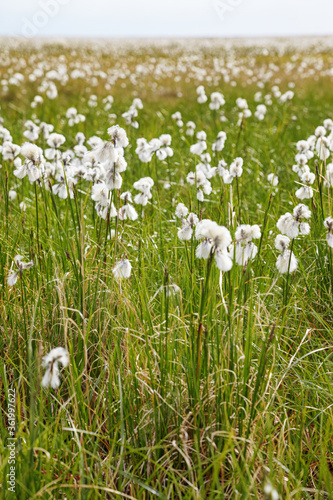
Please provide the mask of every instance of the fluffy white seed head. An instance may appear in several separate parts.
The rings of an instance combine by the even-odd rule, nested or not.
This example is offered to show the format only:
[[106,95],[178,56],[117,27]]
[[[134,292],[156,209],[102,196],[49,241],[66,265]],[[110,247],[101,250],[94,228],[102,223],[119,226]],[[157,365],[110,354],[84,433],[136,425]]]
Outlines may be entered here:
[[199,258],[208,259],[209,256],[213,246],[209,239],[205,239],[197,246],[196,251],[196,257]]
[[304,204],[300,204],[296,206],[293,211],[293,215],[297,221],[299,221],[304,218],[308,220],[311,216],[311,212],[309,208],[305,205]]
[[275,239],[275,248],[280,251],[282,252],[288,249],[290,243],[290,239],[285,235],[277,235]]
[[276,264],[276,266],[278,270],[281,274],[291,273],[293,273],[297,268],[298,262],[293,252],[291,254],[290,250],[285,250],[278,258]]
[[124,259],[119,261],[113,269],[112,271],[114,275],[117,280],[126,279],[130,277],[132,267],[131,264],[128,259]]
[[21,154],[27,159],[33,162],[34,163],[41,162],[42,160],[42,152],[41,148],[40,148],[34,144],[28,143],[24,143],[21,148]]
[[62,134],[52,133],[48,136],[47,143],[51,148],[55,148],[56,149],[60,147],[66,140],[66,139]]
[[108,129],[108,133],[112,140],[115,147],[117,148],[119,147],[124,148],[128,146],[129,142],[128,138],[127,137],[126,131],[118,125],[114,125]]
[[175,214],[177,218],[182,218],[186,217],[188,213],[188,209],[183,203],[179,203],[176,208]]
[[61,347],[56,347],[58,348],[53,349],[43,358],[42,363],[43,367],[47,369],[42,380],[42,386],[45,387],[51,386],[55,390],[60,384],[59,369],[58,364],[60,363],[64,367],[68,366],[69,362],[69,356],[67,350]]
[[98,161],[102,163],[107,162],[115,162],[118,158],[119,154],[113,143],[110,141],[106,141],[97,145],[95,149],[93,151],[95,156],[97,160]]
[[226,248],[230,245],[232,240],[230,232],[227,228],[223,226],[219,226],[216,222],[206,219],[204,219],[197,224],[195,233],[196,239],[207,238],[211,240],[216,249],[220,248],[221,249]]
[[254,259],[256,255],[258,250],[256,245],[252,242],[249,242],[244,245],[242,243],[238,242],[236,243],[235,252],[235,259],[237,264],[242,266],[246,266],[248,264],[249,260],[253,260]]
[[215,252],[215,261],[217,266],[220,271],[228,272],[232,267],[233,262],[231,257],[229,253],[226,248],[222,248],[218,247]]
[[267,175],[267,179],[270,184],[274,187],[278,185],[278,177],[273,173],[271,173]]
[[178,230],[178,232],[177,234],[179,239],[182,240],[187,241],[191,239],[193,230],[192,229],[191,225],[186,221],[188,220],[183,219],[182,224],[182,228]]
[[328,230],[329,232],[333,232],[333,218],[331,217],[327,217],[324,221],[324,225]]

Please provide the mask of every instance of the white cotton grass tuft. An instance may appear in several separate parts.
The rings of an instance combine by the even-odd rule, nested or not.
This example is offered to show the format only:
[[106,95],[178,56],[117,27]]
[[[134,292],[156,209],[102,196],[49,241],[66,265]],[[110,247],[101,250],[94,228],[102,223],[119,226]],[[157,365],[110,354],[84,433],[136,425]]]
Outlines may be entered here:
[[211,252],[213,245],[209,239],[205,239],[197,246],[196,251],[196,257],[200,259],[202,258],[207,260]]
[[273,173],[271,173],[267,175],[267,180],[271,186],[275,187],[277,186],[279,181],[277,176]]
[[250,242],[244,245],[240,243],[236,243],[235,250],[235,260],[238,265],[242,266],[246,266],[250,260],[252,260],[256,257],[258,250],[257,246],[252,242]]
[[20,255],[16,255],[14,258],[14,262],[16,265],[19,271],[13,272],[8,276],[7,281],[8,286],[13,287],[16,283],[18,278],[22,273],[22,272],[31,268],[34,264],[35,263],[31,260],[30,262],[25,262],[23,261],[24,257]]
[[236,100],[236,104],[239,109],[244,110],[248,108],[248,104],[246,100],[246,99],[239,97]]
[[[316,145],[316,151],[318,156],[320,160],[325,161],[329,158],[330,154],[330,148],[331,144],[329,138],[324,136],[320,135],[317,140]],[[325,131],[326,134],[326,130],[322,127]]]
[[47,144],[51,147],[49,148],[58,149],[66,140],[66,139],[64,135],[56,133],[51,133],[48,138],[47,140]]
[[254,115],[259,121],[262,121],[264,118],[267,111],[267,108],[265,104],[259,104],[259,106],[258,104],[255,112]]
[[105,182],[101,182],[101,183],[94,184],[92,187],[92,192],[91,199],[96,202],[100,203],[100,205],[104,207],[108,206],[109,202],[109,190]]
[[[135,98],[133,102],[134,103],[130,106],[129,110],[123,113],[122,116],[125,119],[126,125],[130,125],[134,128],[137,129],[139,128],[139,123],[136,118],[138,117],[138,108],[134,106],[134,104]],[[106,107],[111,106],[109,102],[106,106]]]
[[[160,160],[164,159],[168,156],[173,156],[173,150],[167,146],[163,145],[161,140],[157,138],[154,138],[148,142],[145,138],[137,138],[137,147],[135,151],[139,158],[143,163],[149,163],[152,159],[154,153],[161,151],[159,155],[158,156]],[[167,140],[164,138],[165,142]],[[171,143],[171,135],[170,138]],[[163,152],[161,150],[165,151]]]
[[191,227],[187,222],[185,219],[182,222],[182,228],[179,229],[177,235],[179,239],[183,241],[187,241],[191,239],[193,231]]
[[333,248],[333,218],[331,217],[327,217],[324,221],[324,225],[328,232],[326,236],[327,243],[329,247]]
[[240,97],[236,99],[236,104],[241,111],[238,116],[239,116],[238,123],[237,121],[237,126],[241,126],[245,119],[251,116],[253,114],[252,113],[248,107],[248,103],[247,103],[246,99]]
[[17,178],[22,179],[27,175],[31,183],[33,183],[41,177],[44,170],[44,164],[45,160],[43,156],[43,152],[41,148],[40,148],[34,144],[26,142],[21,147],[20,153],[26,158],[23,164],[20,158],[15,158],[14,163],[15,169],[13,173]]
[[289,250],[286,250],[280,255],[279,256],[276,263],[276,266],[278,270],[281,274],[292,273],[297,269],[298,262],[294,254],[294,253]]
[[2,152],[1,150],[3,160],[14,160],[16,156],[20,153],[21,148],[17,145],[10,142],[5,142],[2,147]]
[[162,134],[159,138],[160,143],[160,147],[156,152],[156,156],[157,156],[159,160],[164,160],[168,157],[172,157],[174,153],[172,148],[170,147],[172,139],[170,134]]
[[198,131],[196,135],[198,142],[194,144],[190,147],[190,152],[195,155],[201,155],[207,148],[206,138],[207,138],[206,132],[202,131]]
[[126,190],[120,197],[120,199],[124,201],[124,205],[119,209],[119,218],[120,220],[124,220],[128,219],[133,221],[137,220],[138,216],[138,215],[135,209],[132,204],[132,196],[130,192]]
[[67,350],[62,347],[58,347],[51,350],[47,355],[43,357],[42,364],[46,371],[43,377],[42,382],[42,386],[46,388],[50,386],[54,389],[58,388],[60,386],[59,367],[59,362],[64,367],[68,366],[69,362],[69,356]]
[[275,240],[275,248],[282,252],[278,257],[276,264],[277,269],[281,274],[292,273],[296,270],[298,265],[298,261],[293,252],[288,249],[290,243],[290,239],[284,235],[278,235]]
[[117,280],[128,279],[130,276],[132,267],[130,261],[127,259],[123,259],[119,261],[118,261],[112,271],[114,276]]
[[217,266],[220,271],[228,272],[232,267],[232,259],[228,249],[224,248],[216,247],[215,252],[215,262]]
[[282,94],[279,99],[281,103],[284,103],[293,99],[294,95],[294,92],[290,90],[289,90]]
[[315,174],[309,171],[306,171],[301,174],[300,178],[301,182],[305,185],[302,186],[296,191],[295,196],[299,199],[303,200],[304,199],[309,199],[313,197],[313,190],[310,186],[314,183],[315,179]]
[[129,141],[127,137],[126,131],[118,125],[114,125],[108,129],[108,133],[111,138],[111,140],[116,148],[124,148],[128,146],[129,142]]
[[[103,141],[94,135],[86,142],[95,149],[88,152],[83,150],[84,146],[76,146],[75,149],[76,154],[79,158],[83,157],[83,166],[77,167],[83,170],[83,177],[87,180],[94,181],[91,198],[97,202],[95,206],[97,212],[99,216],[105,219],[108,213],[112,217],[116,216],[117,212],[114,207],[113,202],[111,205],[109,192],[113,190],[120,190],[123,180],[120,174],[126,171],[127,167],[127,163],[124,157],[124,148],[128,146],[129,142],[127,136],[126,131],[118,125],[109,127],[108,132],[110,139],[109,141]],[[119,216],[121,220],[129,219],[134,220],[138,217],[134,207],[126,203],[119,211]],[[78,155],[78,148],[81,148]]]
[[17,192],[15,190],[11,189],[8,192],[8,199],[11,201],[15,200],[17,197]]
[[34,163],[38,163],[41,162],[43,157],[41,148],[40,148],[34,144],[29,143],[25,142],[21,147],[21,154],[28,160],[29,160]]
[[194,185],[196,182],[197,192],[197,199],[202,202],[204,201],[204,194],[209,195],[212,191],[212,187],[210,182],[206,176],[204,169],[206,170],[205,164],[203,170],[202,165],[204,164],[199,164],[196,168],[196,172],[189,172],[186,179],[189,184]]
[[208,219],[202,219],[198,224],[196,228],[195,235],[197,240],[203,238],[207,238],[212,239],[213,237],[215,228],[218,226],[217,223]]
[[259,239],[261,236],[261,231],[259,225],[250,225],[242,224],[236,229],[235,236],[236,243],[235,248],[235,260],[238,265],[246,266],[250,260],[254,259],[256,255],[258,250],[256,245],[252,241],[252,239]]
[[277,237],[275,239],[275,248],[280,251],[282,252],[288,249],[288,248],[290,244],[290,238],[284,235],[277,235]]
[[280,497],[278,491],[274,488],[270,482],[266,482],[266,483],[264,486],[264,493],[267,500],[279,500]]
[[308,235],[310,232],[310,225],[302,220],[311,218],[311,212],[307,206],[302,204],[298,204],[294,209],[292,214],[288,213],[285,214],[280,217],[277,223],[277,227],[281,233],[286,235],[290,238],[296,238],[299,234],[304,235]]
[[106,141],[97,145],[95,149],[93,151],[95,156],[97,160],[98,161],[102,163],[107,162],[115,162],[118,158],[118,152],[114,145],[111,141]]
[[225,104],[225,100],[223,94],[219,92],[213,92],[210,97],[211,102],[209,104],[209,108],[212,110],[219,110],[221,106],[222,106]]
[[207,259],[211,254],[214,254],[217,267],[222,271],[229,271],[232,266],[232,259],[228,248],[230,245],[232,240],[230,232],[226,227],[220,226],[215,222],[208,219],[204,219],[197,224],[195,232],[195,236],[197,240],[202,239],[202,241],[196,251],[196,256],[199,258],[203,258]]
[[176,208],[175,214],[177,218],[182,218],[186,217],[188,213],[188,209],[183,203],[179,203]]
[[197,102],[200,104],[207,102],[208,98],[205,92],[204,86],[202,85],[201,85],[197,87],[196,92],[198,96],[197,98]]
[[186,123],[186,127],[187,129],[185,133],[187,134],[185,135],[193,136],[195,132],[196,124],[192,121],[190,121]]
[[261,237],[261,233],[260,228],[258,225],[251,225],[243,224],[239,226],[238,226],[235,233],[235,237],[236,241],[248,243],[249,242],[253,239],[257,239]]
[[232,240],[230,232],[227,228],[223,226],[219,226],[216,222],[208,219],[203,219],[197,224],[195,233],[196,239],[206,238],[211,239],[215,247],[220,247],[224,248],[230,245]]
[[214,144],[213,142],[212,149],[214,151],[222,151],[225,145],[226,139],[227,139],[227,135],[224,131],[220,131],[217,136],[216,142]]
[[330,163],[326,165],[326,172],[325,181],[325,185],[329,187],[333,187],[333,163]]
[[234,177],[241,177],[241,176],[243,172],[243,159],[240,157],[238,157],[231,163],[230,168],[230,174]]
[[151,190],[154,184],[153,178],[149,177],[145,177],[133,183],[134,190],[135,189],[141,192],[134,197],[134,202],[143,206],[146,206],[148,202],[152,197],[152,195]]
[[30,120],[27,120],[24,125],[24,126],[28,129],[24,131],[23,134],[29,141],[35,141],[38,139],[40,131],[40,127]]
[[178,127],[182,127],[183,126],[183,122],[181,113],[178,111],[174,113],[171,116],[172,119],[175,120],[176,123]]
[[225,184],[231,184],[236,177],[241,177],[243,172],[243,159],[240,157],[236,157],[230,165],[230,166],[228,170],[227,165],[224,160],[220,160],[220,161],[217,168],[217,172],[222,179]]
[[7,281],[8,286],[12,287],[13,286],[16,284],[19,274],[18,272],[13,272],[15,273],[12,273],[8,276]]
[[200,172],[204,174],[207,180],[210,179],[216,175],[217,171],[217,167],[211,167],[210,163],[211,163],[212,159],[209,153],[204,153],[200,156],[201,162],[196,165],[197,176],[199,171]]
[[181,218],[182,222],[182,228],[179,229],[177,234],[179,239],[182,240],[190,240],[192,237],[193,231],[193,227],[196,226],[199,221],[198,217],[194,213],[191,212],[186,219],[185,216]]

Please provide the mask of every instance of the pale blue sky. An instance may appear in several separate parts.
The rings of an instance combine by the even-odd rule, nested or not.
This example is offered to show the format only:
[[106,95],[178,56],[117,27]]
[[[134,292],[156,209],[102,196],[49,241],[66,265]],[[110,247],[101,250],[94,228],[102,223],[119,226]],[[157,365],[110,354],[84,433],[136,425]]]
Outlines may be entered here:
[[0,14],[0,35],[43,36],[101,37],[158,36],[164,37],[171,36],[218,36],[225,37],[234,36],[333,35],[333,0],[116,0],[10,0],[2,3]]

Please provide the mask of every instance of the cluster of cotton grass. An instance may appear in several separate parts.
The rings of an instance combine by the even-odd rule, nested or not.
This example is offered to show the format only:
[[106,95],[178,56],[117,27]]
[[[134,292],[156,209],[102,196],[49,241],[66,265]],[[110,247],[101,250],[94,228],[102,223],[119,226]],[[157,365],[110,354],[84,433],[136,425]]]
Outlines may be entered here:
[[[115,416],[117,436],[111,433],[112,445],[102,443],[102,459],[93,470],[96,492],[99,485],[98,466],[110,463],[115,470],[111,481],[124,473],[121,492],[111,489],[110,494],[136,495],[128,479],[157,467],[167,470],[177,450],[180,470],[185,462],[193,478],[197,473],[196,460],[206,460],[206,447],[213,455],[218,448],[216,436],[227,444],[217,461],[208,457],[207,479],[211,463],[216,488],[238,472],[227,465],[230,459],[246,475],[248,459],[262,460],[252,450],[256,436],[250,425],[266,436],[266,416],[272,417],[284,376],[299,369],[301,360],[292,357],[285,373],[284,330],[290,288],[295,296],[303,293],[304,268],[313,256],[325,266],[331,263],[333,242],[333,219],[329,211],[333,182],[333,121],[327,118],[306,140],[297,140],[295,161],[288,162],[297,184],[287,205],[282,167],[274,168],[274,148],[262,163],[251,141],[272,123],[275,110],[288,117],[294,94],[292,81],[286,91],[282,79],[295,67],[301,80],[314,73],[329,77],[329,71],[309,57],[269,65],[262,64],[256,73],[232,50],[221,58],[218,54],[208,72],[203,59],[190,52],[179,58],[150,58],[130,68],[121,56],[114,66],[103,67],[107,48],[96,57],[87,53],[85,63],[62,56],[45,61],[27,56],[26,66],[13,56],[18,71],[8,71],[0,81],[0,89],[7,100],[14,88],[25,91],[24,84],[35,85],[35,96],[29,96],[29,111],[19,133],[0,117],[0,153],[8,187],[4,182],[4,204],[10,215],[21,213],[18,250],[6,234],[4,292],[25,315],[25,293],[37,289],[36,310],[44,308],[46,288],[59,299],[50,315],[54,319],[60,310],[61,347],[52,348],[52,330],[46,355],[36,354],[37,364],[45,370],[38,387],[62,391],[47,395],[53,414],[56,402],[69,393],[69,401],[61,406],[75,439],[68,439],[87,477],[90,471],[82,444],[103,435],[105,426]],[[167,93],[170,80],[177,85],[185,81],[193,97],[194,109],[176,103],[174,109],[162,108],[155,114],[140,98],[153,91],[156,97]],[[205,496],[206,476],[202,476],[202,494],[194,479],[177,470],[173,475],[179,477],[179,492],[170,491],[171,475],[160,483],[167,495]],[[272,466],[265,457],[259,494],[277,500],[280,496],[273,485],[275,452]],[[87,89],[80,101],[67,102],[60,117],[48,112],[60,104],[67,84]],[[146,439],[147,459],[137,471],[125,449],[135,450],[136,437]],[[281,332],[274,354],[278,368],[265,365],[274,335],[265,333],[273,318]],[[215,389],[224,393],[216,408],[224,413],[222,421],[214,416],[204,430],[195,422],[206,419],[217,400]],[[127,104],[118,103],[111,93],[128,85],[133,87]],[[242,94],[226,106],[228,87],[237,87],[241,81]],[[148,487],[140,477],[140,494],[160,494],[152,479]],[[44,221],[42,244],[34,241],[37,216]],[[29,348],[34,344],[38,325],[32,323]],[[25,243],[28,224],[31,228],[31,249]],[[282,412],[268,422],[279,428]],[[246,86],[255,86],[254,106],[247,90]],[[44,274],[49,251],[52,256],[47,279]],[[87,407],[79,404],[81,382]],[[273,314],[260,306],[271,299]],[[159,441],[158,434],[165,425],[167,439]],[[168,419],[175,409],[180,426]],[[90,429],[101,416],[97,434]],[[224,439],[224,423],[233,431]],[[83,413],[87,410],[90,419],[86,429]],[[273,410],[267,410],[273,387]],[[80,427],[72,416],[78,407]],[[119,467],[115,460],[119,444],[121,448]],[[6,67],[7,54],[1,54],[1,62]],[[176,436],[169,455],[170,436]],[[206,366],[201,370],[201,359],[206,355]],[[94,461],[100,453],[94,443]],[[292,478],[284,464],[282,474]],[[177,88],[171,100],[182,94]],[[199,430],[197,442],[190,437]],[[270,200],[267,207],[262,203],[266,196]],[[279,369],[283,378],[274,380]],[[190,367],[195,358],[196,371]],[[128,414],[127,399],[133,416]]]
[[[322,125],[316,127],[314,134],[310,135],[307,139],[298,141],[296,145],[297,153],[295,156],[295,163],[291,169],[298,174],[300,187],[296,190],[295,195],[299,200],[309,200],[313,198],[315,189],[322,195],[321,191],[326,188],[329,198],[329,191],[332,186],[333,174],[333,164],[329,160],[333,147],[333,123],[332,119],[325,119]],[[328,230],[326,238],[329,246],[332,247],[331,228],[331,215],[323,221],[324,227]],[[298,218],[302,217],[309,218],[311,215],[310,211],[303,208],[297,210],[299,211]],[[309,226],[303,224],[299,229],[300,234],[308,234],[309,230]],[[290,226],[289,232],[294,234],[296,231],[296,223],[293,230]],[[318,169],[318,164],[323,165],[323,171]],[[316,179],[319,183],[318,187],[314,188]],[[297,207],[303,207],[302,204]],[[294,214],[296,219],[297,214]]]
[[152,159],[155,152],[157,158],[162,161],[173,156],[173,150],[171,147],[171,143],[172,139],[170,134],[163,134],[158,138],[153,138],[148,142],[145,138],[141,138],[137,139],[137,145],[136,152],[141,162],[145,163],[149,163]]
[[176,208],[175,216],[181,219],[182,226],[178,231],[178,239],[186,241],[191,240],[195,226],[195,239],[201,241],[196,248],[196,257],[200,259],[207,259],[214,254],[217,267],[222,271],[230,271],[234,259],[239,266],[246,266],[250,260],[254,259],[257,253],[257,247],[251,240],[261,238],[261,232],[258,225],[249,226],[243,224],[237,227],[234,238],[235,246],[232,242],[231,233],[225,226],[219,226],[216,222],[206,219],[200,221],[197,215],[193,213],[189,213],[188,209],[183,203],[179,203]]
[[[15,167],[14,174],[18,179],[23,179],[27,176],[31,183],[38,182],[43,183],[46,189],[52,188],[53,193],[63,199],[74,198],[74,189],[80,178],[92,182],[92,197],[98,215],[104,219],[118,217],[121,221],[129,220],[134,221],[139,217],[133,205],[132,193],[128,190],[118,196],[123,205],[116,208],[112,196],[113,191],[120,191],[123,182],[121,174],[126,171],[127,165],[124,155],[124,150],[129,143],[125,130],[116,124],[108,129],[109,140],[105,141],[94,135],[86,143],[93,149],[89,151],[85,145],[86,139],[83,133],[76,134],[77,145],[71,150],[60,151],[66,140],[64,135],[53,132],[53,126],[45,123],[38,125],[29,120],[26,124],[25,138],[36,141],[42,133],[48,147],[44,150],[33,143],[25,143],[21,146],[13,144],[10,132],[2,126],[0,131],[3,142],[1,149],[3,160],[12,160]],[[261,237],[259,226],[240,225],[236,230],[233,245],[229,230],[222,228],[212,221],[199,221],[199,217],[194,213],[188,214],[188,210],[183,204],[177,206],[176,215],[181,218],[182,226],[177,233],[181,240],[191,240],[194,227],[196,238],[203,240],[195,251],[198,258],[207,258],[213,252],[217,266],[222,271],[228,271],[231,267],[233,259],[240,265],[245,265],[256,256],[257,248],[252,241]],[[243,159],[239,156],[228,167],[226,161],[222,159],[212,167],[212,157],[207,151],[207,134],[203,130],[196,133],[197,142],[190,147],[190,151],[200,161],[196,164],[195,171],[187,173],[187,182],[197,187],[196,200],[203,202],[205,195],[210,195],[212,191],[211,179],[218,173],[225,185],[232,184],[233,180],[242,176],[243,170]],[[298,174],[303,185],[296,191],[296,197],[302,200],[312,198],[315,175],[310,169],[309,162],[317,155],[319,159],[325,161],[329,158],[332,147],[333,120],[325,120],[324,126],[317,127],[314,135],[305,140],[298,141],[293,171]],[[311,211],[301,203],[293,211],[280,217],[277,226],[281,233],[292,240],[301,235],[309,235],[310,227],[306,220],[311,217]],[[159,138],[148,141],[143,138],[137,140],[136,154],[143,163],[150,163],[154,154],[162,161],[173,156],[170,134],[162,134]],[[152,177],[144,177],[133,184],[134,189],[140,192],[134,196],[134,203],[144,207],[152,197],[151,190],[154,184]],[[275,247],[282,252],[277,262],[277,268],[281,273],[292,272],[297,268],[297,262],[292,252],[288,268],[283,265],[289,253],[287,240],[277,240]],[[220,131],[211,147],[213,155],[223,151],[227,138],[226,132]],[[251,116],[246,99],[238,98],[237,105],[242,111],[241,121]],[[324,222],[327,232],[328,245],[332,245],[332,219],[328,217]],[[128,265],[123,273],[116,268],[114,275],[118,278],[129,277],[131,269]],[[325,184],[331,186],[331,164],[326,164]],[[222,95],[216,93],[211,95],[211,103],[224,104]],[[279,182],[274,174],[268,174],[268,180],[274,187]],[[193,122],[187,122],[187,131],[191,136],[196,126]],[[205,102],[203,88],[199,87],[197,91],[200,101]],[[172,117],[182,126],[180,113],[175,113]],[[133,101],[133,110],[141,107],[141,100]],[[218,104],[209,107],[218,110]],[[74,110],[70,109],[70,115],[74,117]],[[8,282],[13,283],[13,277]],[[19,156],[23,156],[23,162]],[[11,196],[15,196],[13,190]]]
[[[108,130],[109,140],[104,141],[95,135],[86,141],[84,133],[76,133],[76,144],[72,150],[61,150],[66,140],[64,135],[53,132],[53,126],[45,123],[37,125],[28,120],[24,137],[35,142],[42,133],[47,146],[44,150],[32,142],[18,145],[12,143],[10,132],[2,126],[0,131],[3,142],[1,149],[3,159],[12,161],[14,166],[13,175],[22,180],[27,176],[31,184],[38,182],[62,199],[74,198],[75,187],[81,178],[92,183],[91,198],[95,203],[95,211],[103,219],[115,218],[134,221],[138,219],[138,214],[133,205],[133,199],[130,191],[120,192],[123,183],[122,174],[128,169],[124,153],[129,141],[125,130],[118,125],[111,126]],[[230,272],[234,262],[243,268],[256,257],[258,248],[252,241],[262,237],[259,225],[240,224],[236,227],[233,239],[229,229],[209,219],[200,219],[199,215],[190,211],[183,203],[178,203],[175,214],[181,221],[181,227],[178,231],[179,240],[197,242],[195,254],[198,259],[213,259],[220,272]],[[242,177],[244,160],[239,156],[232,161],[229,167],[223,158],[218,160],[208,152],[207,135],[203,130],[196,133],[197,142],[189,148],[196,160],[195,172],[187,173],[187,182],[197,188],[196,197],[199,202],[205,202],[204,196],[212,194],[211,180],[218,174],[224,185],[231,185],[234,179]],[[296,192],[296,197],[302,200],[312,198],[315,175],[310,169],[309,162],[317,156],[320,160],[327,161],[333,148],[331,120],[325,120],[323,127],[317,127],[314,135],[305,140],[298,141],[293,171],[298,174],[302,185]],[[311,211],[305,204],[298,204],[293,211],[281,216],[277,223],[277,227],[281,234],[276,236],[274,246],[280,252],[275,265],[281,274],[294,273],[297,269],[298,261],[290,247],[292,241],[302,235],[309,236]],[[173,157],[170,134],[163,134],[157,139],[137,139],[136,153],[141,162],[148,163],[152,161],[154,153],[159,161]],[[68,352],[58,347],[43,359],[46,370],[42,386],[55,388],[60,385],[58,363],[68,366]],[[154,181],[151,177],[144,177],[133,183],[133,188],[140,192],[134,196],[134,203],[145,207],[151,198]],[[131,276],[132,266],[127,257],[117,261],[112,273],[119,282]],[[17,256],[14,260],[18,270],[8,276],[8,286],[14,286],[21,273],[34,265],[33,261],[25,263],[22,256]],[[213,155],[223,152],[228,136],[222,130],[210,147]],[[236,103],[241,110],[239,124],[251,116],[246,100],[239,98]],[[324,222],[327,232],[327,244],[333,247],[333,219],[329,216]],[[211,96],[211,110],[217,109],[224,104],[222,96],[217,93]],[[332,186],[331,164],[326,164],[325,186]],[[277,176],[271,172],[267,178],[271,186],[278,186]],[[267,109],[260,107],[255,114],[260,121],[264,118]],[[194,122],[187,122],[187,135],[193,135],[195,128]],[[179,127],[183,126],[180,113],[172,115]],[[71,120],[75,120],[76,113],[71,108],[66,116]],[[203,90],[198,91],[200,101],[205,102]],[[121,201],[122,205],[116,208],[114,200]],[[113,192],[120,195],[113,197]]]

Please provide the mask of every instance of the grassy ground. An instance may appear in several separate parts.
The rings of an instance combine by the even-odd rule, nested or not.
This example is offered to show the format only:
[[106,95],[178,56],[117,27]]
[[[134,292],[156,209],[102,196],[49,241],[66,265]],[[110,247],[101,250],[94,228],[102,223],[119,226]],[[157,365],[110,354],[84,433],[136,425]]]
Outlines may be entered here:
[[[20,85],[2,83],[1,115],[16,144],[24,143],[24,122],[32,117],[50,123],[67,138],[62,150],[74,147],[77,131],[106,138],[112,119],[126,129],[131,144],[124,151],[128,164],[121,191],[130,190],[137,179],[149,175],[154,179],[153,198],[136,221],[104,220],[97,216],[91,196],[92,183],[79,179],[73,200],[61,200],[42,184],[16,179],[12,160],[3,160],[0,172],[0,329],[1,375],[0,466],[3,498],[87,499],[108,498],[161,499],[276,498],[269,485],[284,499],[333,498],[332,279],[332,250],[328,247],[323,220],[331,214],[331,191],[323,184],[324,161],[310,160],[310,170],[317,174],[313,199],[304,202],[312,211],[310,235],[294,239],[293,250],[300,263],[295,273],[280,275],[275,265],[279,253],[274,246],[277,219],[300,202],[294,195],[299,177],[292,171],[297,140],[306,139],[324,119],[332,117],[333,101],[330,53],[289,50],[264,54],[260,50],[240,49],[231,53],[208,49],[186,50],[149,48],[131,52],[45,46],[39,49],[17,47],[4,51],[0,66],[0,78],[7,80],[18,71],[25,76]],[[235,266],[221,277],[217,267],[195,257],[196,240],[180,241],[176,235],[181,222],[173,214],[180,201],[199,216],[229,227],[233,237],[238,223],[260,224],[262,235],[257,256],[247,267]],[[207,133],[208,152],[220,129],[228,133],[225,149],[212,158],[212,167],[223,157],[228,164],[237,156],[244,158],[244,172],[232,194],[218,175],[211,179],[213,191],[204,202],[197,202],[195,189],[185,179],[199,161],[188,151],[195,140],[184,133],[170,116],[177,111]],[[269,93],[276,83],[284,93],[294,81],[295,99],[282,105],[274,96],[263,121],[250,116],[240,129],[235,98],[245,97],[253,113],[258,102],[253,101],[255,92]],[[59,389],[42,388],[42,357],[57,345],[67,348],[71,362],[62,372]],[[135,152],[137,137],[155,138],[164,133],[171,133],[174,156],[162,162],[155,157],[149,164],[142,163]],[[16,390],[16,493],[9,492],[6,475],[10,472],[8,440],[9,387]],[[204,84],[208,96],[216,89],[225,95],[225,122],[205,104],[196,102],[196,86]],[[121,114],[127,110],[135,96],[142,98],[144,107],[139,113],[139,130],[126,126]],[[7,285],[13,259],[18,253],[35,265],[21,274],[14,288]],[[119,283],[111,272],[116,262],[125,256],[132,263],[132,277]],[[85,78],[61,80],[44,75],[62,67],[68,76],[74,67],[86,68]],[[59,96],[52,101],[37,90],[43,78],[55,82]],[[65,111],[72,105],[87,117],[84,123],[69,128]],[[105,111],[101,100],[108,94],[115,96],[111,111]],[[271,171],[279,176],[277,191],[266,180]],[[38,92],[45,101],[34,110],[29,105]],[[27,78],[38,66],[44,74],[31,81]],[[249,69],[264,84],[261,90],[247,73]],[[97,94],[98,107],[88,107],[89,95]],[[216,66],[216,60],[230,78],[225,82]],[[237,216],[230,222],[228,205],[231,201]],[[8,198],[10,188],[18,192],[15,201]],[[116,206],[121,205],[120,192],[113,193]],[[176,294],[168,293],[173,283],[181,289]],[[48,147],[42,137],[35,143],[44,148]],[[18,207],[24,200],[26,212]],[[117,237],[108,238],[113,228]],[[300,71],[302,60],[308,64]]]

